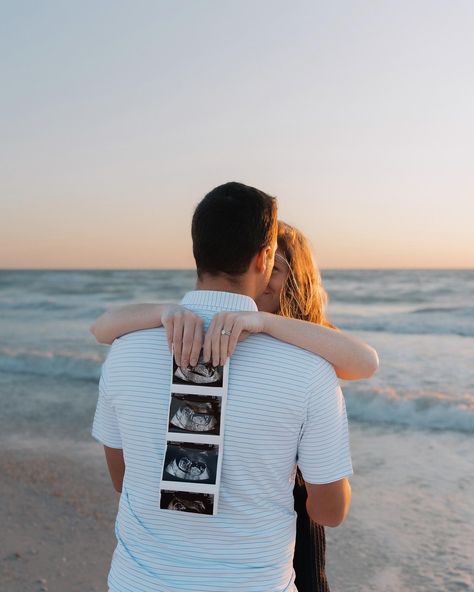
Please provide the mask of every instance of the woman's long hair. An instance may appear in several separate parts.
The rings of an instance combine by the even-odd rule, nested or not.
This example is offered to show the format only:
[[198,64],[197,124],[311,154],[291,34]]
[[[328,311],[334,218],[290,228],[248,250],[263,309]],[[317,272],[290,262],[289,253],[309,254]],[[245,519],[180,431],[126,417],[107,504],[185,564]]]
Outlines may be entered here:
[[322,284],[320,273],[315,263],[309,243],[305,236],[295,228],[279,220],[278,225],[278,249],[283,256],[288,266],[288,275],[280,295],[280,309],[278,314],[287,317],[308,321],[328,327],[335,328],[326,317],[327,294]]

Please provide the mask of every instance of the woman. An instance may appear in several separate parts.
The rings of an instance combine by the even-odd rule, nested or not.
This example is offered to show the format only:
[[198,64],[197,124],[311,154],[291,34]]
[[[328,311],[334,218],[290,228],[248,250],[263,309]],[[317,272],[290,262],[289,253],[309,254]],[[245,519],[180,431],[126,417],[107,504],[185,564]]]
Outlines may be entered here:
[[[166,327],[169,345],[173,344],[176,363],[181,367],[196,366],[201,348],[205,362],[212,361],[213,366],[222,365],[235,349],[237,342],[251,333],[262,332],[322,356],[332,364],[339,378],[351,380],[371,377],[378,367],[378,359],[375,350],[366,344],[337,330],[326,320],[325,311],[327,298],[307,240],[300,232],[285,223],[279,222],[278,245],[273,271],[267,288],[257,301],[259,312],[223,312],[214,316],[204,338],[201,318],[177,305],[157,304],[130,305],[103,315],[92,325],[91,330],[99,342],[109,344],[119,336],[132,331],[161,326]],[[325,572],[325,529],[311,521],[306,510],[306,491],[303,478],[298,469],[294,488],[295,508],[297,515],[297,530],[294,563],[298,592],[329,592]]]

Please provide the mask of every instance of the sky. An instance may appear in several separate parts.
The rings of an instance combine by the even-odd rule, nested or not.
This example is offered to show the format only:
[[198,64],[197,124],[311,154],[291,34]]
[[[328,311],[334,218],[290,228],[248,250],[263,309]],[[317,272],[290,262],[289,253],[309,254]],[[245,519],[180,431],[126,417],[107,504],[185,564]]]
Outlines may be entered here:
[[230,180],[245,182],[278,197],[280,218],[302,230],[310,240],[321,268],[474,268],[474,35],[474,3],[469,0],[290,1],[267,0],[121,1],[18,1],[0,4],[0,268],[193,268],[190,227],[194,207],[210,188]]

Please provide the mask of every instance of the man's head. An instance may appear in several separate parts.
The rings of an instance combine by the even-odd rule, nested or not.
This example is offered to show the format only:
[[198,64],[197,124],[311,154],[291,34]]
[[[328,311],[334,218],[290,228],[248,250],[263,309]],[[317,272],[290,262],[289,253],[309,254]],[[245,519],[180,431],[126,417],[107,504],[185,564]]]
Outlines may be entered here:
[[192,222],[193,251],[197,267],[198,277],[202,288],[216,280],[231,284],[237,287],[250,287],[251,296],[255,297],[264,289],[271,273],[276,246],[277,230],[277,204],[276,199],[257,189],[237,182],[230,182],[215,188],[206,195],[196,208]]

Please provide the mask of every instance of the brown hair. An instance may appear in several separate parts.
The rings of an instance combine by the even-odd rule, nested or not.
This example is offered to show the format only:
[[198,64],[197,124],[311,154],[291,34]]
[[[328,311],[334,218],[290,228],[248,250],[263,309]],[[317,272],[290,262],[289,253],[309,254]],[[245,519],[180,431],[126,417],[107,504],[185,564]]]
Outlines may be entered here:
[[327,294],[322,284],[320,273],[315,263],[308,240],[301,232],[286,223],[278,221],[278,248],[288,264],[288,274],[280,295],[280,309],[278,313],[283,316],[308,321],[328,327],[335,328],[326,317],[325,310],[328,299]]
[[192,222],[193,251],[199,278],[205,273],[213,275],[224,274],[235,277],[246,272],[254,255],[262,248],[274,244],[277,231],[277,202],[275,198],[253,187],[235,182],[230,182],[212,189],[202,200],[195,209]]

